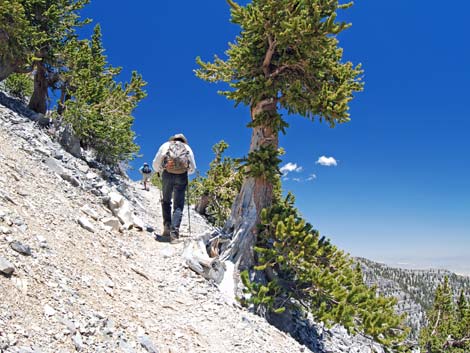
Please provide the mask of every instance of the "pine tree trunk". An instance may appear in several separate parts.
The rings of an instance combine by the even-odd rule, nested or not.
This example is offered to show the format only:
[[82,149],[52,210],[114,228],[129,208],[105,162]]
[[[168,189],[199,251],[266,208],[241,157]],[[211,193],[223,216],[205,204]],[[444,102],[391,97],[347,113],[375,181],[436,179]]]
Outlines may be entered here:
[[[224,260],[229,260],[235,263],[238,270],[242,270],[251,267],[254,263],[254,255],[253,248],[256,243],[257,231],[257,226],[259,223],[261,209],[271,206],[273,193],[273,186],[271,182],[264,177],[246,177],[242,185],[241,191],[236,198],[232,207],[231,215],[225,226],[225,230],[233,232],[234,236],[222,256]],[[273,130],[270,126],[260,125],[253,128],[250,148],[250,152],[258,150],[261,146],[271,146],[276,149],[278,148],[278,132]],[[259,113],[266,112],[272,115],[276,114],[276,105],[273,99],[266,99],[251,107],[251,115],[252,121]]]
[[202,215],[206,215],[206,210],[209,204],[210,200],[208,195],[202,195],[197,203],[195,208],[196,212],[197,212]]
[[15,66],[11,64],[13,63],[7,62],[2,61],[4,60],[0,60],[0,82],[7,78],[7,77],[15,71]]
[[[26,66],[25,63],[18,59],[13,59],[13,60],[5,58],[0,55],[0,82],[7,78],[9,76],[14,73],[29,73],[33,70],[30,66]],[[1,43],[1,37],[0,39],[0,45]]]
[[68,92],[65,85],[61,87],[61,94],[59,102],[57,108],[57,113],[60,115],[62,115],[65,110],[65,105],[66,101],[70,99],[70,95],[66,93]]
[[[0,57],[0,82],[7,78],[10,74],[14,72],[15,67],[14,63],[9,60],[8,61],[8,56],[1,52]],[[8,44],[9,37],[6,31],[0,29],[0,47],[4,48],[6,44]]]
[[42,62],[38,62],[36,65],[36,70],[34,78],[34,91],[29,103],[29,108],[35,111],[35,112],[45,114],[47,110],[48,85],[46,68]]

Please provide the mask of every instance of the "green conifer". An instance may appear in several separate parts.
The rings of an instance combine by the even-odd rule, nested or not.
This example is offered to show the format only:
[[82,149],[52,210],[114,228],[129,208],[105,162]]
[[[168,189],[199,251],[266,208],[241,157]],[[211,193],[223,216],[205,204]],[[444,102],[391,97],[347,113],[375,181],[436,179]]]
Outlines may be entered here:
[[9,94],[22,100],[24,100],[32,95],[33,91],[33,82],[30,74],[17,73],[9,75],[7,79],[3,81],[3,85],[5,89]]
[[196,204],[196,210],[201,214],[205,215],[211,223],[217,226],[222,226],[229,216],[232,203],[239,191],[243,180],[243,173],[239,172],[240,165],[239,161],[223,155],[225,151],[229,146],[223,139],[213,146],[212,149],[215,155],[214,159],[210,163],[210,167],[205,176],[199,175],[190,182],[190,194]]
[[300,1],[296,0],[275,1],[267,0],[254,0],[243,7],[232,0],[227,0],[231,8],[231,21],[240,26],[240,33],[226,52],[226,60],[216,56],[212,62],[205,62],[197,58],[200,69],[196,71],[197,76],[207,81],[228,83],[230,89],[221,93],[238,104],[242,103],[250,107],[251,117],[250,126],[253,130],[245,171],[247,176],[232,208],[232,214],[225,226],[229,230],[237,234],[227,256],[243,269],[253,264],[253,248],[256,242],[256,229],[261,210],[271,205],[273,198],[273,185],[276,181],[279,160],[278,137],[279,132],[285,132],[288,125],[280,113],[281,108],[289,114],[296,114],[315,120],[326,121],[331,127],[349,121],[349,104],[355,92],[362,90],[361,67],[342,60],[343,51],[338,45],[337,35],[349,27],[348,23],[337,21],[337,11],[350,7],[352,3],[342,5],[336,0],[319,1],[315,0]]
[[378,296],[375,287],[370,288],[365,285],[360,267],[354,264],[352,259],[333,245],[308,223],[303,220],[294,206],[294,196],[289,193],[285,199],[262,212],[259,239],[256,249],[258,256],[258,264],[254,269],[266,271],[270,281],[265,285],[250,283],[245,272],[243,281],[247,288],[245,292],[250,293],[250,297],[241,301],[256,307],[263,306],[269,311],[278,312],[289,306],[308,311],[318,320],[330,325],[339,323],[346,327],[353,334],[359,333],[370,337],[391,349],[404,349],[403,341],[409,331],[403,325],[403,317],[395,313],[396,299]]
[[63,103],[64,107],[62,115],[69,122],[85,147],[91,147],[95,149],[99,157],[103,162],[114,164],[120,161],[132,159],[138,150],[138,146],[134,143],[135,134],[131,128],[134,120],[132,113],[136,106],[146,95],[143,88],[146,84],[140,75],[133,71],[130,83],[116,82],[116,76],[121,72],[121,68],[115,68],[108,64],[104,51],[100,26],[96,25],[91,40],[84,40],[70,39],[64,51],[65,70],[61,71],[61,79],[66,98]]
[[0,0],[0,81],[4,81],[11,73],[25,73],[31,71],[35,51],[44,40],[44,36],[38,31],[30,21],[28,17],[27,8],[25,8],[25,1],[11,0]]
[[427,326],[422,329],[420,333],[420,346],[423,352],[430,353],[465,353],[470,351],[470,321],[469,304],[462,290],[456,304],[454,301],[454,296],[450,286],[448,277],[445,277],[444,282],[438,286],[435,292],[434,304],[427,314]]

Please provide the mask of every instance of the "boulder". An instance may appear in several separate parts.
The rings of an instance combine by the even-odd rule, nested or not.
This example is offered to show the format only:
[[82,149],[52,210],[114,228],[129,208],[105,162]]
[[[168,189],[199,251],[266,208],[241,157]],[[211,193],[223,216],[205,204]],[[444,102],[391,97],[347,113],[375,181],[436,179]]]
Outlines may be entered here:
[[80,158],[81,156],[81,152],[80,141],[73,131],[73,127],[69,124],[64,125],[59,131],[59,142],[64,148],[64,149],[75,157]]
[[147,228],[146,227],[146,226],[142,219],[135,215],[132,215],[133,226],[137,229],[141,231],[142,231]]
[[54,316],[56,314],[56,310],[49,305],[50,304],[45,304],[43,308],[44,314],[47,316]]
[[36,122],[42,127],[49,127],[51,123],[51,119],[44,116],[44,114],[40,113],[33,113],[30,117],[31,120]]
[[84,217],[82,217],[77,220],[81,227],[93,233],[95,232],[95,230],[93,226],[90,221],[86,218]]
[[56,159],[52,158],[48,158],[45,160],[45,164],[54,172],[59,175],[61,175],[65,173],[65,169],[58,163]]
[[60,174],[61,178],[67,181],[71,184],[76,187],[80,186],[80,182],[75,177],[64,171],[64,173]]
[[138,340],[141,345],[147,352],[152,353],[157,353],[159,352],[157,348],[155,347],[153,343],[148,336],[144,335],[138,337]]
[[106,229],[110,231],[119,231],[121,225],[119,219],[118,219],[114,217],[108,217],[101,220],[105,228]]
[[81,211],[95,220],[99,220],[100,216],[95,210],[88,205],[84,205],[81,209]]
[[119,220],[123,225],[124,228],[127,229],[131,228],[134,224],[133,216],[130,209],[130,206],[126,199],[120,194],[114,191],[108,194],[109,198],[108,203],[109,207],[112,212]]
[[5,226],[0,226],[0,234],[11,234],[12,232],[10,228]]
[[14,271],[15,269],[12,263],[11,263],[6,259],[0,256],[0,272],[7,275],[11,275]]
[[31,256],[32,254],[31,248],[27,245],[20,243],[22,242],[16,241],[14,241],[10,243],[10,247],[15,251],[19,253],[27,256]]

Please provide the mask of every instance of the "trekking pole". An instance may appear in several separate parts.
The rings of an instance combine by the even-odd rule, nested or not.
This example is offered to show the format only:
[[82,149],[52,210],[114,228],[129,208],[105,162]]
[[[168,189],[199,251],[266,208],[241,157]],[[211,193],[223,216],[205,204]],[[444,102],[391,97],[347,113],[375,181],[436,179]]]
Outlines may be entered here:
[[187,176],[187,201],[188,217],[189,235],[191,238],[191,229],[190,212],[190,199],[189,195],[190,191],[189,178],[189,176]]
[[162,196],[163,188],[163,179],[162,172],[161,172],[157,173],[157,174],[159,182],[159,184],[160,184],[158,189],[159,189],[160,202],[161,206],[163,202]]

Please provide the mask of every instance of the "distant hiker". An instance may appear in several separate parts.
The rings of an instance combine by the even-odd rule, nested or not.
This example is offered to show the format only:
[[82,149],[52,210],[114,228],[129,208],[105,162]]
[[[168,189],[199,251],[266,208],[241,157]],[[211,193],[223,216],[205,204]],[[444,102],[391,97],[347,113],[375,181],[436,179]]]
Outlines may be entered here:
[[149,163],[144,163],[142,167],[139,170],[139,171],[142,175],[142,182],[144,186],[144,190],[149,190],[148,186],[147,188],[147,183],[151,181],[150,180],[152,174],[152,170],[148,164]]
[[[177,242],[179,237],[179,229],[183,214],[185,193],[188,183],[188,174],[195,173],[196,165],[193,153],[187,142],[186,137],[181,133],[173,136],[160,147],[152,163],[154,170],[161,175],[162,181],[162,207],[164,231],[162,235],[166,237],[169,236],[172,243]],[[171,212],[171,206],[173,200],[173,215]]]

